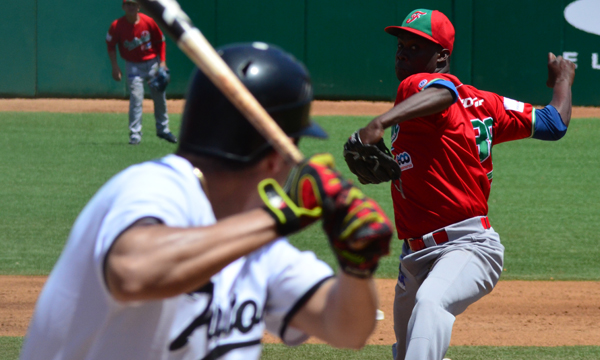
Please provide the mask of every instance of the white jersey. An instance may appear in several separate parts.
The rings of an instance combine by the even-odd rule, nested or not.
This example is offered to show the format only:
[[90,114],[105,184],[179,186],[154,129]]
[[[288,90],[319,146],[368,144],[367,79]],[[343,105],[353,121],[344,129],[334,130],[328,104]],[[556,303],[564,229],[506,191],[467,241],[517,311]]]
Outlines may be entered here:
[[145,217],[153,217],[172,227],[206,226],[216,223],[211,206],[192,170],[191,164],[181,157],[170,155],[162,159],[131,166],[113,178],[98,191],[76,220],[68,241],[39,298],[21,353],[21,360],[76,360],[233,359],[258,359],[260,352],[259,341],[265,328],[279,335],[289,344],[297,344],[307,337],[298,331],[287,327],[288,321],[319,285],[332,274],[331,269],[309,253],[301,253],[282,238],[234,262],[213,277],[208,285],[195,292],[163,300],[133,303],[118,302],[109,294],[104,277],[104,260],[115,239],[134,222]]

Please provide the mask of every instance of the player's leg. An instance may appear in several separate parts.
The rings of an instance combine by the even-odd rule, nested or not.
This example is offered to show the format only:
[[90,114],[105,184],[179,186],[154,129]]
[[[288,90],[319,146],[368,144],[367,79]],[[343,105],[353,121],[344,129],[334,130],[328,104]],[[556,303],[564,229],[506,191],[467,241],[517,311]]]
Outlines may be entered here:
[[[171,133],[168,126],[169,121],[168,114],[166,96],[166,91],[161,92],[151,87],[150,90],[154,105],[154,112],[156,128],[156,135],[171,142],[174,142],[175,138]],[[150,78],[154,77],[160,65],[160,60],[156,58],[149,61],[150,68],[149,73]]]
[[126,62],[127,82],[130,94],[129,115],[129,125],[130,139],[129,143],[133,145],[137,144],[141,141],[142,131],[142,109],[144,93],[143,78],[139,64],[137,63]]
[[396,338],[396,343],[393,350],[397,360],[403,359],[406,351],[407,327],[415,302],[415,297],[417,288],[414,277],[403,275],[401,272],[395,288],[395,294],[393,311],[394,319],[394,330]]
[[455,316],[461,313],[471,304],[490,292],[496,284],[500,276],[502,269],[504,247],[500,244],[498,236],[493,230],[488,230],[485,238],[477,239],[471,236],[455,244],[445,247],[418,291],[412,315],[408,325],[408,343],[405,360],[421,360],[425,359],[436,360],[442,359],[448,349]]
[[[395,294],[393,310],[394,322],[394,330],[396,337],[396,344],[394,344],[392,352],[396,360],[404,359],[406,350],[407,328],[415,302],[415,298],[418,288],[425,278],[426,272],[421,272],[421,277],[415,277],[405,268],[400,264],[398,280],[395,289]],[[409,252],[408,247],[404,244],[401,259]],[[418,266],[412,266],[411,268],[419,276]],[[421,263],[426,267],[426,262]]]

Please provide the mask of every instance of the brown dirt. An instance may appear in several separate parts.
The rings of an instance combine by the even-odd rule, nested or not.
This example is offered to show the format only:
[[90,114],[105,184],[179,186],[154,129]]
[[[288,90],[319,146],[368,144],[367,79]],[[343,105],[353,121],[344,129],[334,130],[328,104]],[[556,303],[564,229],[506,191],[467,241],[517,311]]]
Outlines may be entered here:
[[[39,111],[72,113],[89,112],[127,113],[129,104],[128,100],[98,99],[0,99],[0,111],[30,111],[35,112]],[[376,116],[388,110],[394,105],[390,102],[348,101],[314,101],[312,108],[312,115],[355,115]],[[594,107],[574,107],[572,118],[600,118],[600,108]],[[168,108],[170,113],[181,113],[184,105],[184,100],[168,100]],[[153,113],[153,104],[151,100],[144,100],[144,113]]]
[[[543,282],[501,281],[492,293],[473,305],[463,314],[456,318],[451,345],[534,346],[600,345],[600,282]],[[0,276],[0,336],[24,336],[38,295],[47,277],[9,276]],[[0,111],[96,112],[126,113],[128,109],[128,100],[37,99],[0,99]],[[346,102],[314,101],[312,115],[357,115],[376,116],[393,107],[391,102],[378,102],[352,101]],[[392,308],[395,280],[376,280],[380,298],[380,309],[385,313],[385,319],[379,322],[368,344],[392,344],[394,340],[392,325]],[[600,108],[578,107],[573,109],[573,118],[600,117]],[[182,100],[169,100],[169,113],[181,113],[184,104]],[[143,110],[149,113],[153,111],[152,101],[145,101]],[[265,342],[278,342],[273,336],[266,335]],[[319,343],[314,338],[310,343]]]
[[[492,293],[473,305],[464,313],[456,318],[451,345],[530,346],[553,346],[600,345],[600,282],[545,282],[501,281]],[[0,276],[0,336],[24,336],[38,295],[45,281],[46,277]],[[376,281],[380,299],[380,309],[385,313],[385,320],[379,321],[375,331],[368,343],[375,345],[389,345],[395,342],[392,327],[392,308],[395,280],[381,279]],[[276,338],[267,334],[265,342],[279,342]],[[320,343],[315,339],[311,339],[308,343]]]

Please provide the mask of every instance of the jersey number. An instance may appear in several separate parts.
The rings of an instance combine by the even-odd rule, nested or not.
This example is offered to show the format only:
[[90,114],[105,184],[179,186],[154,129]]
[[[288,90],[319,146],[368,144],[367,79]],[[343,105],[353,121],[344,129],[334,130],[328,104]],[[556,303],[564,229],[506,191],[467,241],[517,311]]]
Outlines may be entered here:
[[483,120],[477,119],[471,120],[475,134],[475,140],[479,153],[480,162],[483,162],[490,157],[491,153],[492,143],[492,132],[493,120],[491,117]]

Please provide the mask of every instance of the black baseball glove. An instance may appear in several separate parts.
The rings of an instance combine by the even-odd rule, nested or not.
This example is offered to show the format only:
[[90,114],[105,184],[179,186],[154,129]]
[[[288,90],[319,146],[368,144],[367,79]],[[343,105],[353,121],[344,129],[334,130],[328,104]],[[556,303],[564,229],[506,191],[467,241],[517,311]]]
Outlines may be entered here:
[[149,86],[154,89],[160,92],[166,91],[165,90],[170,81],[170,70],[164,67],[160,67],[157,71],[155,77],[148,82]]
[[400,179],[401,169],[382,139],[374,145],[364,144],[361,141],[357,130],[344,145],[344,158],[349,168],[358,178],[361,184],[377,184],[384,182]]

